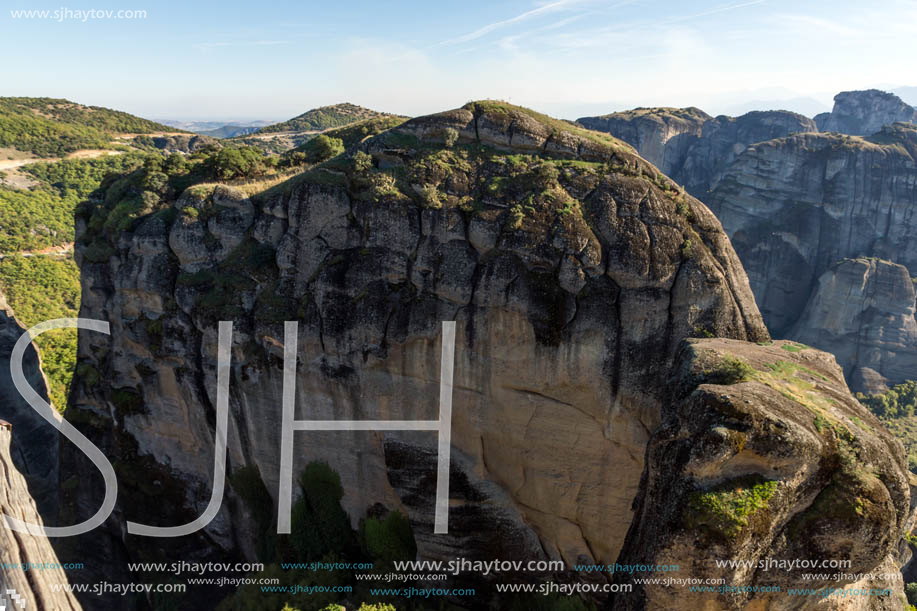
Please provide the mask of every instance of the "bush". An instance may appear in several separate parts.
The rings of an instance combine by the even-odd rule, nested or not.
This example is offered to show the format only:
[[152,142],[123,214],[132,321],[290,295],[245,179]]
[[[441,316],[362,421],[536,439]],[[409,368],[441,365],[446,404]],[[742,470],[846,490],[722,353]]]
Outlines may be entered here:
[[711,371],[706,372],[706,381],[713,384],[730,385],[750,380],[754,375],[756,370],[745,361],[739,358],[731,356],[724,356]]
[[435,186],[431,184],[426,184],[421,188],[420,193],[422,203],[425,207],[435,209],[442,208],[441,194]]
[[409,519],[401,513],[396,511],[390,513],[383,519],[368,518],[362,522],[360,527],[361,545],[365,554],[375,561],[379,561],[387,563],[403,560],[412,560],[416,557],[417,549]]
[[372,167],[372,156],[362,151],[359,151],[354,154],[353,159],[354,170],[359,173],[363,173],[369,171]]
[[311,145],[307,154],[312,162],[317,163],[325,161],[334,157],[344,151],[343,141],[338,138],[329,137],[323,134],[320,134],[310,141]]
[[860,402],[876,415],[884,419],[904,418],[913,416],[917,407],[917,381],[907,380],[882,394],[869,396],[860,393],[856,394]]
[[444,131],[444,143],[446,147],[450,148],[455,145],[459,137],[459,133],[456,129],[452,128],[446,128]]

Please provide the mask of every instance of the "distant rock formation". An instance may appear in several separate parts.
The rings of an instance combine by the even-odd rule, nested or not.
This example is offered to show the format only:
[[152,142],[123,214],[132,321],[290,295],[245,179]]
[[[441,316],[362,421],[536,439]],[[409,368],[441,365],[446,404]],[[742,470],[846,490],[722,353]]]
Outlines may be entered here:
[[896,95],[874,89],[859,91],[848,91],[837,94],[834,99],[834,106],[831,112],[818,114],[815,119],[819,131],[840,133],[865,136],[878,132],[885,126],[898,122],[915,122],[917,118],[917,110],[903,101]]
[[739,117],[718,116],[714,119],[696,107],[682,109],[672,108],[643,108],[600,116],[579,118],[578,122],[588,128],[609,133],[631,144],[644,157],[677,182],[684,185],[688,192],[702,200],[717,183],[720,175],[745,148],[752,144],[797,133],[818,131],[814,121],[796,113],[785,111],[753,111]]
[[868,394],[881,393],[888,389],[887,380],[898,381],[917,377],[917,321],[915,317],[915,289],[910,273],[904,266],[879,259],[844,259],[834,264],[820,276],[817,286],[790,336],[833,353],[845,367],[845,372],[852,385]]
[[702,135],[705,124],[713,119],[701,110],[694,107],[687,108],[642,108],[600,116],[579,118],[577,122],[589,129],[609,133],[634,146],[640,155],[652,163],[668,176],[675,178],[688,157],[689,151]]
[[[724,224],[745,267],[758,304],[771,332],[780,337],[808,337],[815,346],[833,350],[837,343],[819,344],[832,332],[815,329],[805,330],[798,321],[819,287],[819,279],[832,265],[844,258],[872,257],[889,260],[907,267],[911,276],[917,276],[917,222],[912,214],[917,204],[917,126],[897,123],[868,138],[835,134],[803,134],[752,145],[733,162],[706,201]],[[914,377],[904,366],[895,366],[886,358],[882,369],[892,375],[891,383],[904,381],[898,376]],[[850,351],[842,351],[839,357],[847,372],[869,365],[859,359],[850,362]],[[835,293],[835,297],[855,300],[848,306],[842,300],[832,307],[839,311],[861,307],[855,294]],[[814,324],[818,318],[814,313],[830,305],[814,305],[808,322]],[[875,333],[893,338],[898,332],[891,329]],[[899,295],[887,295],[882,300],[899,303]],[[865,345],[852,351],[862,355],[868,351]],[[857,390],[862,389],[859,378],[851,381]]]

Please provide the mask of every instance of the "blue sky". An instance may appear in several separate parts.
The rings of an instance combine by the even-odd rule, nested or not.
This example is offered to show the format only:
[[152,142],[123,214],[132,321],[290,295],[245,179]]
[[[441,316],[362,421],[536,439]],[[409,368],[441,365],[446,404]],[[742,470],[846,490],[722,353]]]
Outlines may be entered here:
[[[776,104],[813,112],[840,90],[873,87],[917,86],[913,60],[917,53],[917,0],[854,1],[756,0],[695,1],[641,0],[539,0],[436,2],[363,1],[323,2],[289,0],[233,3],[160,0],[59,0],[55,2],[4,0],[0,20],[0,95],[46,95],[117,108],[152,118],[213,119],[283,119],[319,105],[348,101],[386,111],[415,115],[456,107],[471,99],[500,98],[568,118],[642,105],[696,105],[712,113],[737,112],[748,106]],[[13,10],[146,10],[146,19],[13,19]]]

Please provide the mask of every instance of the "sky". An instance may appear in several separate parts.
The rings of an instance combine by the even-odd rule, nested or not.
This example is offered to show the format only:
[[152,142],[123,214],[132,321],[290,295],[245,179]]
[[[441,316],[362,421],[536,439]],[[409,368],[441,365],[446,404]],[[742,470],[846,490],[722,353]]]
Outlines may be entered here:
[[[212,120],[287,119],[313,107],[347,101],[379,110],[415,116],[457,107],[472,99],[499,98],[568,119],[640,106],[697,106],[712,114],[736,114],[752,108],[787,108],[809,114],[830,109],[832,96],[841,90],[917,86],[917,0],[724,0],[588,0],[338,1],[289,0],[234,3],[186,0],[55,0],[0,0],[0,95],[49,96],[114,108],[155,119]],[[145,18],[119,19],[77,14],[89,11],[145,10]],[[14,16],[14,11],[51,10],[50,18]]]

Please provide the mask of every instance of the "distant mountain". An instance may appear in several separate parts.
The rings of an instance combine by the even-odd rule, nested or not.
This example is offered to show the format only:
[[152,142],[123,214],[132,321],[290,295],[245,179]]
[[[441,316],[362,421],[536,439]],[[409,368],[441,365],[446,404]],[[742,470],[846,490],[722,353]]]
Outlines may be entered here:
[[320,131],[341,126],[376,117],[390,115],[348,103],[341,103],[310,110],[287,121],[267,126],[257,131],[258,134],[289,132]]
[[60,156],[77,150],[107,148],[115,135],[126,133],[144,134],[159,132],[175,132],[174,128],[119,111],[93,106],[86,106],[63,99],[15,97],[0,98],[0,148],[8,147],[41,157]]
[[217,121],[191,121],[165,120],[164,123],[184,130],[215,138],[228,138],[247,135],[255,132],[262,128],[273,124],[273,122],[264,120],[223,122]]
[[215,138],[232,138],[232,137],[248,135],[258,131],[263,126],[245,126],[229,124],[215,129],[197,132],[197,133]]

